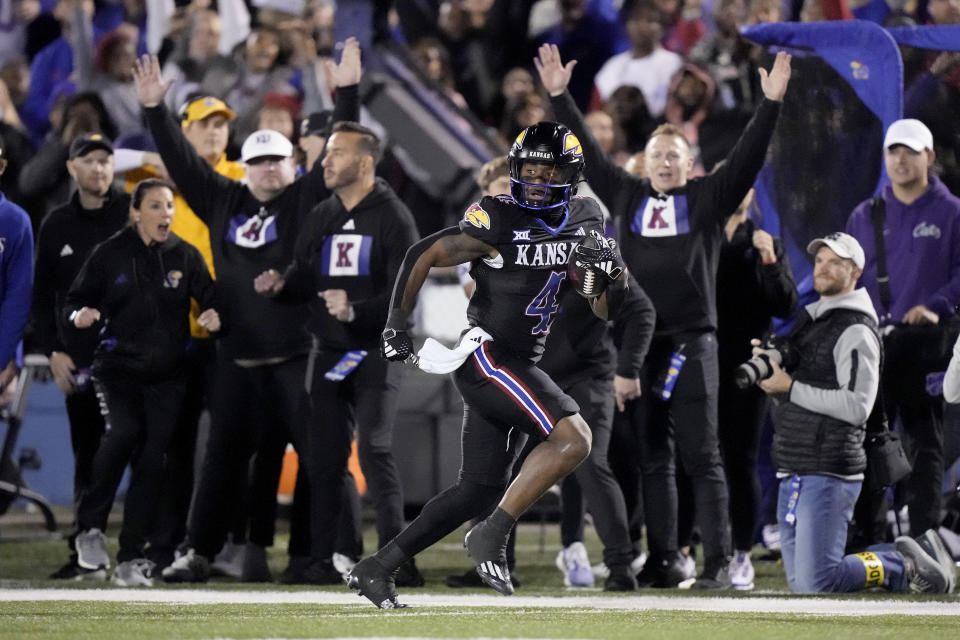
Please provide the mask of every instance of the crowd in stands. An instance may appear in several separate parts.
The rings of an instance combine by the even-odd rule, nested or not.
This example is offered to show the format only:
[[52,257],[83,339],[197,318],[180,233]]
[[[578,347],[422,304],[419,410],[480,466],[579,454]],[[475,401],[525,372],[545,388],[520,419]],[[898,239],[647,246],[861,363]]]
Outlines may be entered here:
[[[54,577],[105,579],[111,564],[105,545],[106,518],[127,462],[137,470],[127,496],[114,582],[123,586],[205,581],[218,572],[248,581],[272,581],[264,550],[273,543],[277,479],[288,442],[302,461],[293,511],[286,583],[337,584],[360,561],[359,499],[346,462],[355,436],[382,548],[403,529],[402,487],[391,450],[402,367],[379,356],[392,288],[408,247],[466,210],[429,212],[397,167],[390,132],[361,107],[362,53],[355,37],[336,42],[336,0],[0,0],[0,320],[0,388],[14,381],[20,356],[13,345],[48,356],[54,380],[65,395],[75,462],[76,529],[69,539],[70,559]],[[523,131],[541,121],[560,121],[579,137],[587,163],[579,194],[596,198],[640,287],[649,294],[658,319],[643,367],[632,371],[642,395],[599,384],[614,415],[602,417],[604,455],[595,455],[571,478],[584,484],[585,510],[613,506],[592,518],[604,530],[605,562],[591,571],[582,543],[583,508],[576,488],[564,487],[573,515],[557,562],[568,584],[585,586],[601,575],[610,591],[649,587],[753,588],[752,549],[765,525],[776,531],[776,507],[762,514],[757,466],[772,396],[788,388],[735,390],[731,371],[753,355],[748,341],[803,313],[783,241],[762,229],[763,206],[749,190],[767,155],[790,65],[740,34],[750,24],[867,18],[888,25],[960,25],[958,0],[433,0],[370,2],[372,43],[398,45],[440,98],[471,116],[496,157],[507,154]],[[905,63],[903,116],[882,141],[887,184],[876,200],[860,203],[844,229],[861,252],[825,241],[811,249],[842,247],[867,293],[855,305],[892,359],[915,344],[900,327],[947,326],[960,298],[960,52],[900,48]],[[791,554],[787,577],[798,592],[862,589],[861,572],[887,566],[887,582],[868,577],[866,586],[946,592],[952,571],[926,590],[915,578],[939,573],[924,562],[944,560],[936,530],[944,512],[942,478],[954,461],[946,433],[943,395],[956,400],[956,366],[947,377],[907,384],[885,370],[876,377],[887,413],[900,426],[914,471],[897,489],[895,504],[908,505],[913,541],[894,542],[886,526],[886,487],[860,486],[839,515],[856,520],[850,557],[832,548],[829,561],[845,568],[842,578],[794,578],[816,554]],[[708,214],[672,208],[662,228],[697,241],[629,240],[631,230],[657,223],[659,201],[688,190]],[[825,471],[784,467],[784,453],[775,463],[782,501],[790,502],[789,482]],[[417,587],[425,583],[411,556],[397,556],[396,585]],[[200,415],[210,415],[209,440],[198,477],[193,471]],[[830,476],[865,482],[855,454]],[[485,168],[484,186],[511,175],[503,159]],[[660,290],[648,280],[672,278],[667,266],[697,273]],[[667,390],[661,374],[676,357],[685,369]],[[694,567],[697,535],[704,546],[699,579]]]

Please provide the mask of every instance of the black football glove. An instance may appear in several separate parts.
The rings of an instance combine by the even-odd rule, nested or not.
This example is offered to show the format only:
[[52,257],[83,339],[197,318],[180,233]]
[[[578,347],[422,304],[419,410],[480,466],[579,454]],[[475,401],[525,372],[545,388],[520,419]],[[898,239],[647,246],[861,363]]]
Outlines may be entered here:
[[591,230],[590,235],[598,244],[597,248],[586,247],[582,243],[576,246],[574,253],[574,258],[578,267],[585,268],[604,275],[608,282],[616,281],[624,271],[624,263],[616,247],[616,241],[607,238],[595,230]]
[[388,328],[382,332],[381,354],[386,359],[390,361],[406,361],[413,353],[413,343],[407,331]]

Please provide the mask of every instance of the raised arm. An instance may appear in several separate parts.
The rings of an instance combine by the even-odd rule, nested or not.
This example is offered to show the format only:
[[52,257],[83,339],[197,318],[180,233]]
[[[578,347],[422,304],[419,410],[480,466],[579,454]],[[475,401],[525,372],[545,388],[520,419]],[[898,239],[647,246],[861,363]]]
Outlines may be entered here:
[[764,163],[768,146],[774,132],[781,105],[791,74],[791,55],[781,51],[777,55],[769,73],[763,68],[759,69],[762,88],[765,98],[760,104],[735,145],[727,155],[722,165],[703,180],[704,190],[702,197],[715,204],[713,210],[722,221],[732,214],[743,200],[753,185]]
[[223,201],[231,190],[242,188],[237,183],[219,174],[202,158],[185,138],[179,125],[171,116],[163,101],[173,81],[162,79],[158,57],[145,55],[136,61],[134,69],[134,79],[138,96],[150,130],[167,171],[180,192],[198,217],[208,224],[213,201]]
[[409,317],[416,303],[418,294],[431,268],[453,266],[485,256],[496,256],[496,250],[486,243],[461,232],[456,226],[440,231],[417,242],[408,249],[394,286],[388,319],[383,333],[382,354],[387,360],[404,361],[412,354],[412,342],[406,330],[409,322]]
[[534,61],[542,83],[548,92],[558,121],[570,128],[578,138],[582,146],[585,160],[585,176],[591,187],[605,204],[612,210],[615,206],[616,196],[625,192],[624,185],[629,182],[639,180],[614,164],[592,136],[579,109],[567,89],[576,60],[563,65],[557,45],[545,44],[539,47],[538,54]]

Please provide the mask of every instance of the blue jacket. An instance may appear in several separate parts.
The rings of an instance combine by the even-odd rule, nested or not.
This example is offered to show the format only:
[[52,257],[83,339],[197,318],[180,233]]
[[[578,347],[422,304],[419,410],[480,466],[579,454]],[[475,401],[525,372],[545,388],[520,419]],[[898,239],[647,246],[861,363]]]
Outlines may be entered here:
[[15,356],[29,315],[31,300],[33,276],[33,236],[30,218],[22,208],[6,199],[0,191],[0,368],[5,367]]

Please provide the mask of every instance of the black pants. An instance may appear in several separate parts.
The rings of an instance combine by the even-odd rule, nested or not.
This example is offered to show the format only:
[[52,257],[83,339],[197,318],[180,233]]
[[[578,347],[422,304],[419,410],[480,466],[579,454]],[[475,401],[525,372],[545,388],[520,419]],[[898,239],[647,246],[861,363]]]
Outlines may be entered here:
[[[604,548],[603,552],[604,562],[608,567],[629,565],[634,555],[629,533],[626,506],[623,493],[612,472],[607,458],[610,442],[615,404],[612,380],[597,380],[589,379],[562,387],[579,405],[582,416],[590,427],[592,434],[592,447],[590,455],[564,480],[563,493],[565,500],[570,490],[567,485],[572,478],[578,483],[585,502],[593,517],[594,525]],[[561,528],[562,540],[565,547],[577,540],[582,540],[582,515],[579,519],[580,537],[574,538],[565,534],[564,529],[571,533],[572,522]]]
[[153,528],[166,471],[166,453],[179,421],[182,408],[185,382],[181,379],[145,384],[126,377],[96,380],[97,393],[105,413],[107,427],[94,459],[90,489],[80,502],[78,513],[78,530],[83,531],[93,528],[105,529],[116,492],[127,464],[131,463],[132,473],[124,504],[124,517],[119,539],[118,563],[144,557],[144,547]]
[[186,537],[186,524],[194,486],[194,465],[199,421],[204,410],[208,409],[209,390],[215,375],[216,358],[213,340],[194,340],[187,358],[185,395],[181,419],[167,454],[167,471],[158,509],[158,515],[150,540],[149,557],[162,568],[172,562],[174,549]]
[[766,394],[754,385],[746,389],[738,389],[733,380],[733,371],[728,367],[723,367],[724,374],[719,383],[719,436],[729,493],[730,519],[734,550],[749,551],[752,547],[757,535],[761,490],[757,469],[759,445],[769,404]]
[[[254,454],[279,457],[276,450],[278,441],[291,442],[299,453],[306,451],[306,396],[303,385],[307,359],[304,354],[276,364],[242,368],[229,359],[222,358],[217,361],[217,375],[211,394],[211,429],[188,529],[188,543],[202,555],[211,558],[221,549],[228,531],[233,527],[238,489],[247,486],[251,458]],[[255,513],[275,511],[277,475],[255,474],[247,496],[250,505],[251,525],[266,526]],[[265,465],[265,470],[275,469],[279,474],[279,463]],[[252,529],[251,540],[255,541]]]
[[[631,404],[630,411],[639,446],[638,457],[642,475],[642,487],[649,546],[652,554],[662,556],[677,549],[677,491],[675,477],[674,446],[692,483],[695,499],[696,520],[701,529],[706,562],[723,564],[730,551],[730,536],[728,528],[728,492],[719,450],[717,418],[718,364],[716,336],[711,332],[696,335],[655,338],[641,373],[642,396]],[[681,346],[686,358],[669,399],[664,402],[655,391],[673,354]]]
[[939,527],[942,516],[942,487],[944,467],[943,401],[941,396],[933,397],[926,395],[920,397],[903,398],[888,404],[888,415],[892,421],[895,416],[899,416],[902,422],[904,448],[912,464],[912,472],[897,486],[898,502],[908,505],[911,535],[919,535],[928,529]]
[[96,393],[91,384],[66,396],[65,401],[70,430],[71,442],[75,465],[74,478],[74,503],[76,508],[91,484],[94,457],[105,429],[105,424]]
[[399,384],[402,373],[401,365],[387,362],[374,353],[368,354],[345,379],[337,382],[324,377],[345,355],[344,351],[324,349],[318,345],[311,354],[308,378],[310,391],[311,423],[309,431],[310,473],[314,475],[310,483],[311,498],[312,556],[318,559],[329,559],[335,550],[346,490],[347,464],[354,434],[356,430],[359,461],[375,507],[377,532],[380,548],[399,533],[404,524],[402,491],[393,451],[393,426],[398,402]]

